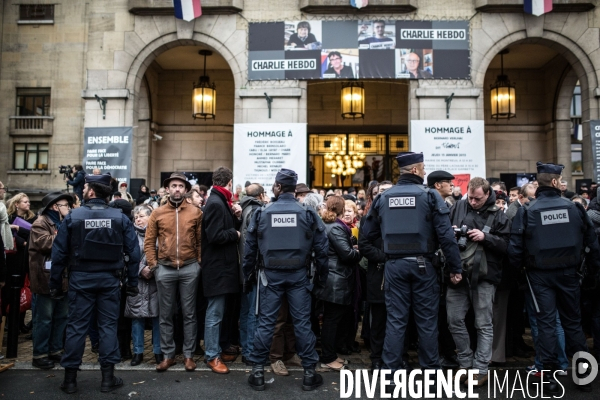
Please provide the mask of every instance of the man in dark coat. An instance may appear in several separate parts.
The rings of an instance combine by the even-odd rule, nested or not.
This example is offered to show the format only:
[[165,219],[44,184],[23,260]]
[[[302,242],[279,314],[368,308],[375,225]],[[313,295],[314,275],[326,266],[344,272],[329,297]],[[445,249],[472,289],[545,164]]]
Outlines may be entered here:
[[232,171],[224,167],[218,167],[213,174],[213,186],[205,207],[202,228],[202,277],[204,294],[208,301],[205,322],[205,332],[204,339],[207,364],[214,373],[226,374],[230,371],[223,361],[221,354],[222,350],[219,343],[222,324],[226,307],[227,294],[239,293],[240,281],[239,259],[237,245],[240,235],[239,229],[241,225],[241,206],[232,207]]

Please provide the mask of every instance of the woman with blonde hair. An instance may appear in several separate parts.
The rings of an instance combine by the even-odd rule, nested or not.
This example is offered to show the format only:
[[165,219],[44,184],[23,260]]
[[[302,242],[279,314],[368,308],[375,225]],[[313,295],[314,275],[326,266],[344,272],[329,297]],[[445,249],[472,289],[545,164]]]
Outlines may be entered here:
[[351,305],[354,287],[354,278],[355,264],[359,262],[361,257],[357,248],[351,242],[351,231],[342,220],[345,208],[345,202],[342,197],[334,195],[327,199],[326,210],[323,214],[323,218],[329,242],[328,259],[329,274],[326,282],[316,281],[315,296],[324,301],[323,322],[321,337],[322,348],[321,367],[333,370],[342,370],[346,361],[338,357],[336,353],[336,336],[343,316],[347,314],[348,309]]
[[[37,218],[37,215],[30,210],[31,205],[28,196],[24,193],[18,193],[8,201],[7,209],[10,227],[12,231],[16,245],[16,253],[6,255],[7,267],[7,275],[10,276],[17,274],[21,276],[21,281],[17,283],[22,287],[26,277],[29,273],[29,262],[28,249],[30,230],[22,224],[15,223],[16,218],[20,218],[31,225]],[[20,328],[23,333],[28,333],[31,329],[31,322],[27,327],[24,323],[25,313],[21,313],[20,318],[21,324]],[[8,305],[8,299],[3,299],[3,307],[5,308],[4,304]]]

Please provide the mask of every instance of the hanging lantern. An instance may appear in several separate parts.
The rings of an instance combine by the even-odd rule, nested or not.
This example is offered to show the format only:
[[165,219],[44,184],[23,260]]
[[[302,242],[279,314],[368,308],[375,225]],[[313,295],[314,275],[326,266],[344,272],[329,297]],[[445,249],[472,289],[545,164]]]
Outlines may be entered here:
[[345,83],[342,83],[341,98],[341,114],[344,119],[349,118],[353,119],[360,118],[364,118],[365,106],[364,85],[359,82],[349,82]]
[[501,119],[510,119],[516,117],[516,94],[515,87],[510,81],[503,71],[503,55],[509,53],[508,48],[499,53],[501,56],[501,74],[497,78],[496,82],[491,87],[491,117],[496,120]]
[[204,69],[203,74],[199,79],[198,84],[194,83],[193,90],[193,97],[192,101],[193,105],[193,119],[215,119],[216,111],[216,90],[214,81],[211,86],[209,78],[206,74],[206,57],[212,55],[212,51],[206,50],[200,50],[199,54],[204,56]]

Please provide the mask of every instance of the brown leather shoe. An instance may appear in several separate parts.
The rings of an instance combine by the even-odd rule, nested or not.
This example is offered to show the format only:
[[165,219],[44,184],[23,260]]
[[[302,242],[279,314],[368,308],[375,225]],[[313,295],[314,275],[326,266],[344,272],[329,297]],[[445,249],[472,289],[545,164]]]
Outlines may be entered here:
[[222,353],[220,359],[224,362],[232,362],[236,360],[238,356],[239,355],[234,355]]
[[158,372],[163,372],[167,370],[170,367],[176,364],[175,360],[173,359],[171,359],[165,358],[161,363],[156,366],[157,373]]
[[196,368],[196,364],[193,358],[185,358],[184,360],[185,370],[189,372],[193,372]]
[[214,359],[208,362],[207,361],[207,366],[214,372],[220,374],[227,374],[230,372],[227,366],[223,363],[219,357],[218,357]]

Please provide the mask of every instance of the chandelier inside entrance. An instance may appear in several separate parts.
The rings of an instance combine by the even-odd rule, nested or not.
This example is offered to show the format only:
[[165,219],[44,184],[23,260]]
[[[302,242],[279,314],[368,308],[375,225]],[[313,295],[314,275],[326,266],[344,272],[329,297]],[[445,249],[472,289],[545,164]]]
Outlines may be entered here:
[[[357,169],[363,168],[365,154],[357,151],[347,151],[346,140],[345,136],[341,138],[336,137],[330,146],[331,148],[331,152],[325,154],[324,157],[326,166],[331,169],[332,174],[340,176],[346,176],[355,174]],[[350,148],[355,148],[359,149],[363,146],[359,144],[354,145],[354,138],[350,138],[351,144]]]

